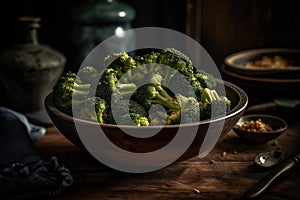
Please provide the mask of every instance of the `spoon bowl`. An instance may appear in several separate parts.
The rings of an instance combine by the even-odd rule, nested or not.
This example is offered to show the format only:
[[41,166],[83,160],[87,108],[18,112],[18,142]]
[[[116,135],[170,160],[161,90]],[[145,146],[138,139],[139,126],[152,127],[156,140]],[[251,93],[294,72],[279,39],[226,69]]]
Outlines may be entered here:
[[287,157],[287,153],[283,151],[278,150],[274,150],[272,151],[264,152],[260,153],[256,156],[254,160],[257,165],[264,168],[269,168],[279,164],[280,163]]

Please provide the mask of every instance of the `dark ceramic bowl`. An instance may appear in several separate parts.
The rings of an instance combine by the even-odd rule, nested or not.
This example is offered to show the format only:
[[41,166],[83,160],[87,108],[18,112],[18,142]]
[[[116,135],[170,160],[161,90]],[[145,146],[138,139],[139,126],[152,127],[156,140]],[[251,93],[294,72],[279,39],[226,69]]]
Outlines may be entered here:
[[[270,76],[279,78],[292,77],[298,76],[300,79],[300,49],[282,48],[261,48],[257,49],[253,49],[245,50],[230,54],[224,60],[225,65],[227,65],[229,69],[236,72],[236,73],[248,76],[261,76],[266,77]],[[253,63],[266,57],[274,61],[273,66],[276,64],[276,67],[267,67],[262,66],[256,67],[246,67],[246,63]],[[280,60],[273,60],[276,55]]]
[[[249,98],[249,104],[252,105],[272,101],[277,98],[299,98],[300,94],[300,49],[269,48],[263,48],[261,49],[256,49],[244,50],[233,53],[225,57],[223,65],[221,66],[221,70],[224,80],[234,83],[243,89],[247,94]],[[279,55],[288,60],[293,60],[295,66],[291,68],[280,68],[276,69],[264,68],[246,68],[244,63],[252,62],[265,56],[272,56],[274,55]]]
[[[288,125],[287,124],[284,120],[278,117],[270,115],[260,114],[252,114],[250,115],[246,115],[241,117],[233,128],[234,132],[243,140],[245,141],[259,143],[264,143],[278,137],[286,130]],[[270,125],[272,127],[273,131],[262,132],[258,132],[243,130],[239,129],[237,125],[240,125],[248,121],[254,120],[253,121],[259,120],[257,119],[261,119],[261,121],[265,123]]]
[[[109,124],[100,124],[103,131],[110,141],[124,150],[139,153],[151,152],[161,148],[168,144],[175,136],[179,127],[187,134],[191,134],[194,129],[198,127],[196,135],[192,143],[187,150],[177,161],[181,161],[198,155],[200,148],[201,148],[209,126],[220,123],[224,119],[224,127],[221,129],[220,138],[223,138],[231,130],[243,113],[247,105],[248,101],[246,93],[241,89],[235,85],[227,82],[225,82],[225,87],[226,95],[232,102],[232,110],[225,116],[208,120],[204,120],[194,123],[181,125],[155,126],[142,127],[134,126],[120,126]],[[74,121],[80,123],[87,128],[86,135],[99,129],[99,124],[97,123],[74,118],[73,117],[62,112],[54,106],[52,93],[45,99],[45,106],[48,112],[48,113],[54,124],[67,139],[80,148],[85,149],[80,139],[74,124]],[[134,137],[125,133],[127,131],[136,133],[142,136],[145,132],[160,129],[160,131],[154,136],[146,138],[142,138]],[[204,145],[202,149],[207,154],[212,148],[215,143],[210,140],[211,144]]]

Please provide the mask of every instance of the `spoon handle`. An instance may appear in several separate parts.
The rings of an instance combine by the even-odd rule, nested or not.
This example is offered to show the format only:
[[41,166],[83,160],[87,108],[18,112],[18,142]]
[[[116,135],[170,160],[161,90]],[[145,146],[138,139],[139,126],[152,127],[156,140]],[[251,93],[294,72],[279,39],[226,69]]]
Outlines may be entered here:
[[300,166],[300,157],[299,155],[297,156],[291,156],[284,161],[273,170],[259,182],[250,189],[245,193],[244,198],[249,199],[253,199],[259,196],[273,184],[274,182],[290,173],[296,169]]

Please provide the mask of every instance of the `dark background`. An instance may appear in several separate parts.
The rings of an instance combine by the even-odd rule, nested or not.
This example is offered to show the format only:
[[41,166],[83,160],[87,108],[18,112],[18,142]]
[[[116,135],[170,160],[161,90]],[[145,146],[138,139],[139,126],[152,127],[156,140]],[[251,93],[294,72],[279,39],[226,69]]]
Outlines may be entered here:
[[[243,49],[262,47],[300,47],[300,3],[296,0],[245,0],[241,1],[233,0],[138,0],[119,0],[132,6],[136,11],[136,18],[132,23],[133,27],[141,27],[152,26],[170,28],[187,34],[199,41],[204,48],[208,51],[219,67],[222,63],[224,58],[227,54]],[[23,15],[38,16],[42,18],[41,24],[42,26],[39,32],[39,38],[40,42],[45,43],[59,50],[64,53],[69,61],[72,60],[68,39],[71,27],[69,15],[71,9],[83,3],[85,3],[89,0],[13,0],[5,2],[9,5],[1,6],[0,16],[2,20],[1,49],[4,49],[16,42],[20,34],[17,30],[17,18]]]

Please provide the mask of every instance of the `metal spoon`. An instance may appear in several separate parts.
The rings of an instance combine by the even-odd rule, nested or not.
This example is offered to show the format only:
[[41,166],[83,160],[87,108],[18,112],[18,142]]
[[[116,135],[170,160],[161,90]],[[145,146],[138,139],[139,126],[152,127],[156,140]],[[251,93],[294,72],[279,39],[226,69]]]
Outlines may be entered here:
[[[276,181],[286,176],[297,169],[300,168],[300,154],[296,155],[291,155],[289,156],[278,164],[272,171],[256,184],[245,193],[243,199],[252,199],[256,198],[260,196]],[[275,165],[278,162],[274,162]],[[267,162],[262,162],[265,163]]]
[[259,153],[255,158],[254,160],[257,165],[264,168],[270,168],[275,166],[282,162],[287,156],[287,153],[279,150],[274,150],[272,151]]

